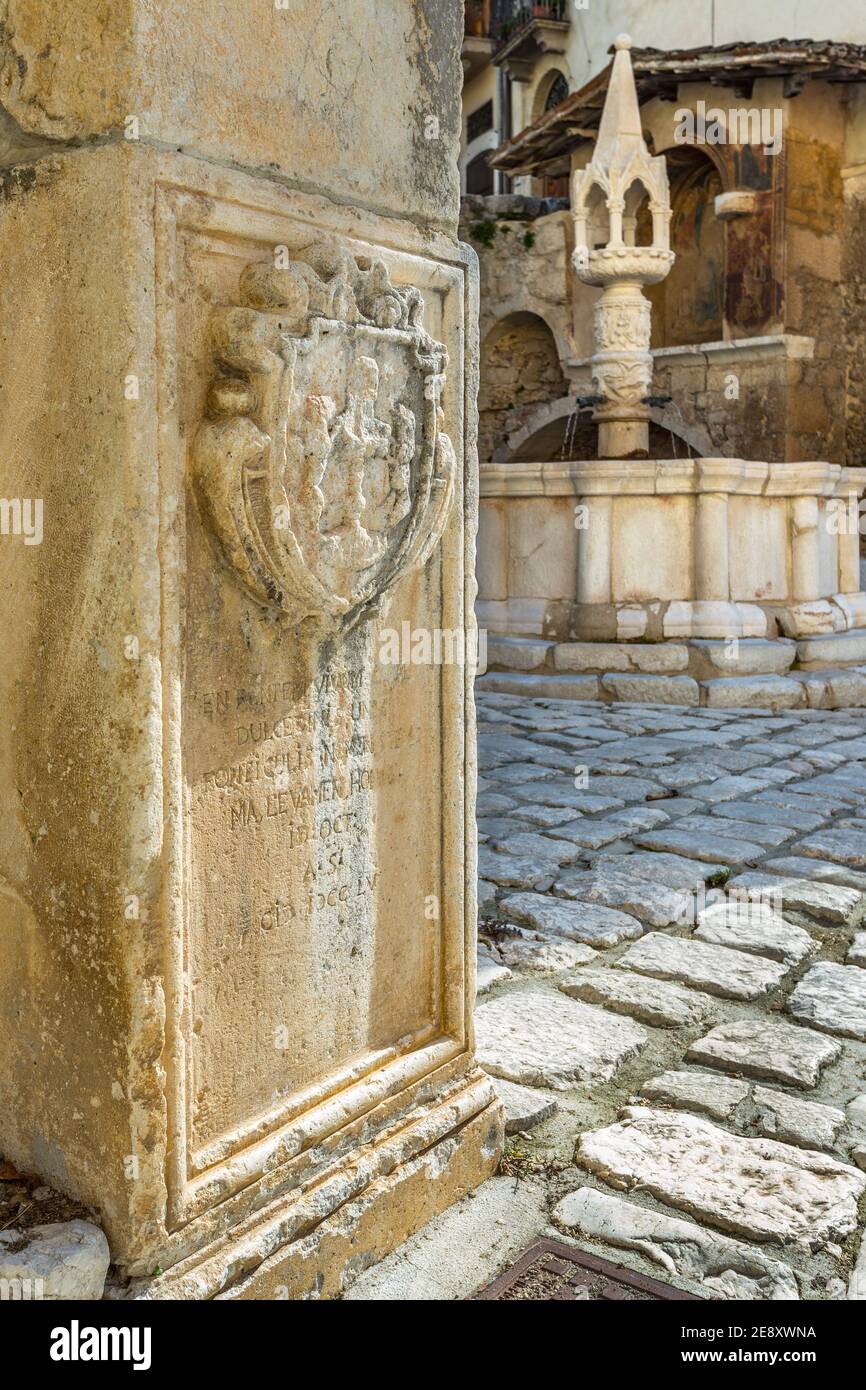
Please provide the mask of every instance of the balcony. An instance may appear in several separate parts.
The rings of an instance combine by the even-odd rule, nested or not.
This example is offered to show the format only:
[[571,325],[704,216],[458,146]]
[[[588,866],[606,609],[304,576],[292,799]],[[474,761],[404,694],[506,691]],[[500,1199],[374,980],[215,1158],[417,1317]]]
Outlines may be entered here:
[[536,60],[543,53],[563,53],[570,24],[568,0],[550,0],[546,3],[527,4],[509,0],[464,0],[464,38],[462,50],[464,81],[469,81],[490,62],[503,66],[510,76],[521,81],[528,80]]
[[501,66],[513,80],[523,82],[529,81],[539,58],[546,54],[561,54],[565,52],[570,24],[568,0],[550,0],[546,3],[515,7],[511,15],[500,22],[497,32],[497,45],[492,61],[497,66]]

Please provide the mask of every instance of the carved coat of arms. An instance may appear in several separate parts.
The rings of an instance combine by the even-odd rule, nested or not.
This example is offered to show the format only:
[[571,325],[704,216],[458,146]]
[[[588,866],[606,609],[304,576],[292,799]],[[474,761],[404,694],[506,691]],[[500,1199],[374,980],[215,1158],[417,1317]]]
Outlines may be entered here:
[[453,494],[456,456],[442,425],[441,397],[448,354],[422,327],[423,301],[417,288],[395,286],[383,261],[358,259],[337,244],[321,242],[286,257],[286,265],[250,262],[240,275],[238,306],[214,310],[210,329],[216,373],[192,450],[192,484],[224,559],[242,584],[258,601],[287,613],[296,622],[311,618],[332,629],[346,628],[374,612],[383,595],[408,569],[425,563],[442,532]]

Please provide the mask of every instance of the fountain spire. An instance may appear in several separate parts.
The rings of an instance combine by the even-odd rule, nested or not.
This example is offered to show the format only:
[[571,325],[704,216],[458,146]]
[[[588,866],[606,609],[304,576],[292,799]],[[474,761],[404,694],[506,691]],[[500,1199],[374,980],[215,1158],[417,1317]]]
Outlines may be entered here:
[[[642,289],[666,278],[675,258],[670,249],[670,191],[664,156],[652,157],[644,140],[630,54],[631,39],[623,34],[614,41],[615,55],[596,145],[590,163],[572,176],[572,210],[575,226],[574,270],[579,280],[603,290],[594,315],[595,349],[592,359],[592,385],[598,401],[594,417],[599,426],[599,457],[615,458],[649,455],[649,398],[652,382],[651,307]],[[639,213],[647,203],[652,219],[651,244],[637,244]]]

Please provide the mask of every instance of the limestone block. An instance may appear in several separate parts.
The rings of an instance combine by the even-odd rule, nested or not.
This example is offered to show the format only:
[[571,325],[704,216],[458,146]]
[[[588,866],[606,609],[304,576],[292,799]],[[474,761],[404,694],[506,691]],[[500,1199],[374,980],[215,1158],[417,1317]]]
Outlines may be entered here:
[[693,1280],[710,1297],[748,1301],[760,1299],[787,1301],[800,1299],[796,1275],[788,1266],[768,1257],[760,1247],[745,1244],[668,1213],[648,1208],[585,1186],[565,1196],[553,1210],[553,1220],[574,1235],[611,1244],[617,1248],[634,1250],[658,1264],[667,1276]]
[[796,1018],[829,1033],[866,1041],[866,973],[853,967],[830,962],[819,962],[813,965],[797,986],[788,1003],[789,1012]]
[[779,983],[785,974],[785,967],[775,962],[764,960],[745,952],[692,939],[684,939],[667,936],[660,932],[653,932],[629,947],[617,962],[617,966],[666,980],[674,980],[725,998],[748,1000],[758,998]]
[[616,700],[681,705],[699,705],[698,683],[688,676],[606,674],[601,679],[601,684]]
[[796,645],[788,640],[769,641],[758,638],[743,638],[734,643],[717,639],[691,639],[687,647],[692,663],[692,674],[701,679],[723,676],[785,675],[796,658]]
[[565,671],[636,672],[651,674],[665,674],[685,671],[688,664],[688,649],[681,643],[621,643],[587,642],[583,643],[559,643],[553,649],[553,662],[556,669]]
[[805,666],[812,663],[832,666],[839,662],[863,662],[866,658],[866,630],[836,631],[831,628],[825,630],[829,635],[803,635],[797,645],[798,661]]
[[697,1116],[635,1107],[626,1109],[622,1122],[580,1137],[576,1158],[609,1185],[626,1190],[636,1187],[663,1202],[733,1234],[755,1240],[779,1243],[791,1241],[807,1248],[817,1248],[849,1235],[857,1227],[857,1204],[866,1186],[866,1175],[834,1159],[767,1139],[740,1138]]
[[665,638],[689,638],[698,637],[728,639],[735,637],[749,637],[766,638],[767,620],[764,611],[754,604],[740,602],[736,603],[712,600],[677,600],[669,604],[663,619],[663,633]]
[[532,671],[545,665],[552,644],[524,638],[491,636],[487,643],[487,657],[488,667],[503,666],[508,669],[522,671]]
[[[4,106],[41,144],[5,183],[0,242],[8,284],[0,343],[3,496],[27,489],[44,502],[45,544],[2,547],[1,600],[18,615],[0,670],[0,904],[0,1152],[97,1209],[120,1274],[146,1279],[141,1296],[215,1297],[292,1266],[293,1296],[340,1292],[350,1262],[375,1258],[495,1168],[502,1134],[500,1102],[473,1060],[475,866],[471,664],[460,656],[474,629],[476,262],[448,233],[458,201],[452,147],[459,122],[459,15],[386,2],[373,36],[364,5],[233,10],[221,4],[85,6],[20,3],[2,35]],[[426,111],[442,122],[438,142],[422,137]],[[138,111],[140,139],[117,138]]]
[[108,1243],[103,1232],[90,1222],[77,1219],[67,1222],[38,1225],[24,1232],[13,1227],[0,1232],[0,1288],[8,1281],[20,1291],[13,1297],[59,1301],[92,1301],[101,1300],[110,1259]]
[[507,561],[508,545],[507,516],[504,504],[500,499],[484,499],[480,502],[479,517],[476,572],[478,584],[479,601],[503,601],[508,599],[508,570]]
[[706,704],[710,708],[756,708],[787,709],[800,707],[805,704],[805,694],[801,683],[792,677],[778,675],[740,676],[701,681],[701,688],[705,693]]
[[815,1086],[824,1067],[838,1058],[842,1050],[840,1045],[808,1029],[796,1027],[779,1019],[742,1019],[718,1025],[691,1046],[687,1055],[688,1060],[759,1079],[775,1080],[804,1089]]
[[[67,0],[37,0],[17,5],[7,22],[3,45],[3,106],[23,133],[48,148],[87,143],[124,131],[130,114],[138,117],[137,143],[191,151],[215,164],[238,166],[303,187],[328,187],[341,200],[456,230],[460,194],[452,163],[461,123],[459,54],[462,30],[459,16],[423,0],[420,21],[398,0],[383,0],[375,41],[358,45],[370,19],[366,0],[346,0],[336,12],[313,17],[303,0],[260,6],[255,15],[208,0],[190,6],[183,0],[164,0],[156,17],[136,0],[104,9]],[[425,120],[433,113],[438,121],[433,139]]]
[[569,999],[557,992],[523,989],[479,1006],[475,1016],[478,1056],[485,1069],[493,1075],[524,1084],[567,1090],[579,1082],[590,1083],[610,1080],[625,1061],[637,1055],[648,1039],[645,1030],[629,1019],[615,1017],[601,1009]]
[[612,595],[614,602],[661,600],[676,600],[691,597],[693,535],[690,498],[684,496],[648,497],[617,497],[614,504],[612,544]]

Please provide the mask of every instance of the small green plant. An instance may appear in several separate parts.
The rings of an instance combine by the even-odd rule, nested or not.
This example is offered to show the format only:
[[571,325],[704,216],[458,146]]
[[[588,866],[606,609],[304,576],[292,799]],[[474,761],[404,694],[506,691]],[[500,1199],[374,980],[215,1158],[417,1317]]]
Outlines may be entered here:
[[531,250],[535,243],[536,238],[535,233],[531,230],[527,230],[524,234],[522,240],[522,244],[527,251]]
[[489,248],[493,246],[497,230],[497,226],[494,220],[485,220],[473,224],[470,230],[471,235],[474,240]]
[[500,1173],[506,1176],[510,1176],[521,1179],[544,1171],[544,1165],[534,1156],[529,1148],[517,1137],[512,1137],[506,1142],[500,1163]]

